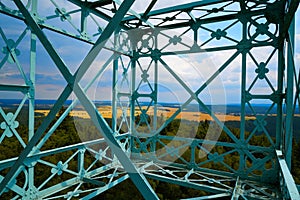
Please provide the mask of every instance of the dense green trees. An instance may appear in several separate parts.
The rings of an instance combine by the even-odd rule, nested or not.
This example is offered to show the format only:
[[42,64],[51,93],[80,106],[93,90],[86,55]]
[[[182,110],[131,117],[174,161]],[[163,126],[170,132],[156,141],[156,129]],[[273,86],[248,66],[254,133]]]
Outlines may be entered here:
[[[83,141],[100,137],[98,132],[90,120],[77,119],[81,122],[75,125],[72,116],[67,116],[65,120],[58,127],[53,134],[42,147],[42,151],[73,144]],[[232,142],[225,132],[221,130],[219,126],[212,122],[208,121],[195,122],[191,121],[175,119],[161,131],[161,135],[185,137],[200,139],[204,139],[207,135],[208,129],[221,133],[217,141],[228,142]],[[155,180],[150,180],[150,183],[161,199],[174,199],[187,198],[191,196],[200,196],[205,194],[205,192],[166,183]],[[142,197],[130,180],[126,180],[125,182],[101,194],[102,199],[116,199],[129,199],[135,197],[135,199],[142,199]],[[0,152],[6,152],[0,154],[0,160],[15,157],[24,149],[14,137],[7,138],[2,141],[0,148]],[[300,160],[297,158],[300,154],[300,142],[294,141],[292,171],[296,182],[300,184]],[[44,182],[51,173],[51,168],[46,167],[42,164],[38,163],[35,168],[35,184],[38,185]],[[55,165],[60,161],[64,161],[74,153],[74,151],[70,151],[64,153],[56,154],[43,159],[47,162],[53,163]],[[224,162],[229,166],[236,170],[239,168],[239,156],[236,152],[224,157]],[[269,145],[267,136],[262,135],[255,135],[251,140],[252,145],[262,146]],[[46,186],[55,184],[70,178],[71,176],[64,172],[61,176],[57,176],[52,180],[48,182]],[[219,163],[209,162],[201,167],[203,167],[229,171],[226,167]],[[212,155],[222,154],[231,150],[229,147],[219,146],[211,149]],[[28,128],[24,125],[20,125],[17,129],[19,134],[27,144],[27,138]],[[240,131],[239,128],[233,127],[229,129],[238,139]],[[75,159],[69,163],[68,168],[74,170],[78,167]],[[189,162],[191,149],[190,148],[181,156]],[[91,163],[93,160],[93,155],[90,154],[85,157],[85,163]],[[36,118],[36,126],[38,127],[44,118],[40,116]],[[196,163],[210,158],[206,157],[196,158]],[[0,174],[5,175],[8,170],[3,170]],[[64,109],[59,112],[60,116],[64,111]],[[107,119],[108,124],[111,124],[111,120]],[[52,126],[58,118],[58,117],[52,122]],[[22,180],[17,183],[22,186]],[[164,122],[159,117],[158,121]],[[245,136],[249,136],[248,131]],[[157,148],[162,148],[158,144]],[[84,187],[89,188],[88,184]],[[152,122],[147,119],[148,123]],[[101,166],[100,162],[97,166]]]

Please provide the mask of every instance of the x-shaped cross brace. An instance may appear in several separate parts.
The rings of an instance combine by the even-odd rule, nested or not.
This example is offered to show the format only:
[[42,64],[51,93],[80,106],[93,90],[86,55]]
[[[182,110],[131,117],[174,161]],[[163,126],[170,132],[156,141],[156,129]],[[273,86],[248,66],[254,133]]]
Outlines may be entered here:
[[18,175],[18,172],[24,161],[42,136],[45,131],[71,93],[74,92],[90,116],[95,125],[103,134],[103,136],[110,147],[134,183],[146,199],[159,199],[144,176],[138,170],[123,150],[114,136],[112,131],[99,112],[95,106],[86,95],[78,83],[84,75],[103,47],[104,47],[105,43],[113,33],[135,0],[124,0],[116,13],[112,19],[108,24],[100,36],[95,44],[84,59],[74,75],[71,74],[68,68],[52,46],[44,33],[20,0],[13,0],[25,18],[26,23],[37,36],[58,68],[68,84],[63,91],[51,110],[38,129],[23,151],[22,151],[17,160],[0,184],[0,194],[2,194],[7,184]]

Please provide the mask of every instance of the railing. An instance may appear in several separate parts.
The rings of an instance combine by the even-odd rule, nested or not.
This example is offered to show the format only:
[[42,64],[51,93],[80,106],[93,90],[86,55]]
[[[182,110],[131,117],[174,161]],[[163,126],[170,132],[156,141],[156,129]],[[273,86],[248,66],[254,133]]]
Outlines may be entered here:
[[276,152],[280,168],[280,184],[282,192],[283,198],[286,199],[298,200],[300,199],[300,195],[296,184],[295,183],[291,173],[288,167],[285,159],[283,154],[281,150],[276,150]]

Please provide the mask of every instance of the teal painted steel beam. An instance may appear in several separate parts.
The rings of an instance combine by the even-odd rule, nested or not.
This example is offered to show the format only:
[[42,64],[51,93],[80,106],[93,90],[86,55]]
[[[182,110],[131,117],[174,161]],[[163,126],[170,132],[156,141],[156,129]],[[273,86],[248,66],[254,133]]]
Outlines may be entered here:
[[[24,160],[32,150],[32,149],[36,144],[50,124],[53,119],[54,119],[64,103],[72,92],[72,87],[67,86],[63,91],[49,113],[43,121],[34,135],[21,153],[16,161],[0,184],[0,195],[2,194],[5,188],[11,181],[13,179],[18,176],[18,172],[19,172]],[[54,61],[60,68],[59,68],[64,77],[68,79],[72,80],[73,77],[67,68],[63,68],[65,65],[58,55],[45,35],[40,29],[31,15],[27,10],[20,0],[16,0],[15,2],[19,9],[22,13],[26,20],[26,22],[29,25],[45,47],[47,47],[46,50],[48,50],[49,54]]]
[[[38,197],[43,199],[50,196],[58,193],[63,190],[73,186],[77,184],[81,184],[85,181],[84,180],[79,178],[80,177],[75,177],[65,181],[39,191],[38,193]],[[89,180],[91,176],[96,176],[108,170],[109,169],[114,169],[114,166],[111,164],[109,164],[96,169],[92,171],[86,172],[85,175]],[[101,189],[102,188],[111,188],[113,185],[114,187],[114,183],[108,183],[104,186],[99,188]],[[120,178],[115,181],[116,182],[124,177],[128,177],[128,175],[124,175],[124,176]]]
[[284,17],[284,23],[283,27],[282,34],[279,36],[281,40],[284,40],[288,33],[289,29],[294,17],[299,5],[299,0],[291,0],[287,1],[288,3],[288,10]]
[[14,164],[1,182],[0,185],[0,195],[2,194],[6,186],[10,183],[12,179],[16,178],[18,175],[17,171],[18,172],[20,168],[23,164],[23,162],[31,151],[35,144],[36,144],[50,124],[53,119],[54,119],[64,103],[67,99],[72,91],[70,87],[66,87],[65,89],[60,96],[57,101],[52,108],[49,113],[43,121],[34,135],[20,154],[17,160],[16,160]]
[[[282,39],[286,36],[288,44],[287,45],[287,77],[286,100],[286,107],[287,111],[286,116],[286,123],[285,138],[284,151],[287,164],[287,165],[291,170],[292,156],[292,151],[293,129],[294,106],[293,104],[294,92],[294,70],[295,68],[294,63],[295,33],[295,11],[297,10],[299,3],[300,2],[296,0],[296,1],[293,0],[289,2],[289,8],[288,12],[285,17],[285,21]],[[288,31],[287,33],[285,32]]]
[[108,22],[113,18],[108,15],[95,9],[95,8],[90,7],[89,4],[91,2],[84,2],[80,0],[68,0],[68,1],[73,3],[73,4],[78,6],[80,7],[84,7],[90,12],[91,12],[97,16],[103,19]]
[[39,191],[38,194],[37,193],[39,199],[42,199],[54,194],[61,191],[66,189],[76,184],[80,183],[80,179],[77,177],[73,177],[75,178],[72,178],[57,184],[50,187],[46,189]]
[[[33,154],[29,154],[27,158],[25,159],[24,160],[24,164],[26,165],[32,162],[38,161],[40,159],[44,157],[50,156],[56,154],[65,152],[75,150],[85,149],[86,147],[91,146],[97,144],[105,143],[104,139],[102,138],[100,139],[94,140],[86,142],[76,144],[54,149],[38,152]],[[12,158],[0,161],[0,170],[2,170],[10,167],[14,165],[14,164],[18,158],[19,157],[14,157],[16,158]]]
[[[67,36],[71,38],[77,39],[77,40],[85,42],[90,44],[94,44],[93,42],[86,38],[81,36],[82,35],[78,35],[67,32],[60,28],[53,26],[54,25],[45,24],[45,22],[41,21],[36,22],[38,23],[40,27],[51,31],[54,32],[59,33],[59,34]],[[2,13],[13,18],[23,21],[25,20],[24,16],[19,13],[21,12],[16,12],[13,10],[8,9],[3,5],[4,6],[0,6],[0,13]]]
[[[72,74],[70,72],[63,61],[59,56],[52,45],[47,38],[47,37],[43,31],[41,29],[33,17],[25,7],[22,3],[21,1],[17,0],[15,2],[18,7],[20,11],[23,15],[25,19],[24,20],[25,22],[37,36],[42,44],[45,48],[49,55],[56,65],[63,76],[66,80],[72,80],[73,78]],[[70,85],[71,87],[73,86],[71,85]]]
[[[166,8],[156,10],[152,11],[151,11],[145,16],[149,17],[153,16],[160,15],[172,12],[188,10],[191,10],[196,7],[200,7],[210,5],[217,3],[221,3],[226,2],[231,0],[204,0],[202,1],[198,1],[186,4],[174,6]],[[128,21],[136,19],[136,16],[131,16],[124,18],[123,22],[124,21]],[[142,15],[143,15],[143,13],[139,14]]]
[[229,193],[222,193],[218,194],[204,196],[191,198],[183,199],[180,200],[204,200],[213,199],[217,199],[221,198],[228,197],[232,194]]
[[[16,184],[11,184],[6,186],[17,194],[21,196],[24,196],[25,192],[23,188],[22,188]],[[1,182],[4,178],[4,177],[0,175],[0,180]]]
[[[46,29],[53,32],[69,37],[86,43],[88,44],[95,45],[95,42],[85,37],[83,37],[80,35],[71,33],[64,30],[60,28],[49,24],[45,24],[44,22],[38,21],[37,22],[41,29]],[[24,21],[26,19],[21,15],[19,13],[12,10],[7,10],[2,7],[0,7],[0,13],[10,16],[16,19]],[[119,54],[124,55],[130,56],[130,55],[113,48],[103,47],[105,49]],[[111,18],[110,19],[111,21]]]
[[[118,68],[119,62],[119,57],[115,57],[117,58],[114,58],[113,63],[112,82],[112,99],[111,103],[112,107],[112,129],[115,135],[118,131],[117,126],[118,117],[117,116],[117,108],[118,90],[118,72],[119,66]],[[118,41],[118,37],[120,33],[119,30],[116,30],[114,34],[114,43],[116,44]]]
[[[117,103],[118,87],[117,82],[118,84],[118,65],[119,61],[117,60],[120,58],[115,58],[113,62],[113,66],[112,89],[112,129],[115,134],[117,131]],[[117,36],[115,36],[115,41],[116,43]]]
[[[192,48],[188,50],[176,51],[177,50],[171,51],[161,52],[161,56],[176,55],[186,54],[201,53],[215,52],[220,51],[236,50],[240,50],[242,49],[238,46],[240,45],[228,45],[219,47],[201,48]],[[250,49],[257,47],[272,46],[276,46],[276,42],[272,41],[273,42],[252,43],[251,43],[246,47]],[[145,57],[149,57],[152,55],[146,54],[140,54],[139,56],[140,58]]]
[[[208,79],[205,83],[200,86],[195,93],[196,96],[200,94],[221,72],[237,57],[240,53],[241,52],[235,52],[218,70],[212,75]],[[171,117],[167,119],[165,123],[158,129],[156,134],[163,130],[171,121],[175,119],[177,115],[181,112],[183,108],[189,104],[189,103],[193,101],[194,98],[192,96],[185,102],[184,102],[180,108],[176,110],[176,111]],[[170,67],[169,68],[170,70]]]
[[[149,18],[148,16],[147,16],[149,12],[150,12],[157,2],[159,0],[152,0],[150,4],[147,8],[145,12],[141,15],[141,18],[145,20]],[[142,20],[141,22],[140,20],[137,26],[138,27],[142,24]]]
[[[84,74],[98,54],[104,45],[106,40],[110,37],[113,32],[118,25],[118,21],[122,21],[121,20],[128,10],[133,2],[133,0],[128,0],[123,2],[118,11],[110,22],[105,29],[97,41],[95,46],[90,50],[88,54],[84,59],[79,67],[78,71],[75,73],[76,81],[77,82],[81,79]],[[115,138],[111,134],[107,129],[104,133],[109,144],[112,145],[111,147],[129,174],[135,184],[145,198],[153,199],[157,199],[156,195],[147,181],[137,170],[130,160],[126,155]],[[17,5],[22,12],[26,19],[26,21],[34,30],[45,47],[49,47],[46,49],[57,66],[68,82],[70,87],[67,86],[65,90],[73,88],[74,80],[72,75],[70,75],[68,69],[48,41],[46,37],[20,1],[16,1]],[[100,114],[96,111],[97,119],[94,114],[96,109],[93,105],[87,98],[84,93],[76,83],[74,86],[74,91],[84,105],[87,106],[87,110],[91,116],[94,121],[95,125],[100,129],[104,128],[108,129],[108,126]],[[15,165],[10,171],[10,175],[5,177],[4,181],[1,182],[0,187],[0,191],[4,189],[4,185],[9,182],[19,165]],[[23,157],[15,162],[20,165],[25,158],[29,153],[25,152]],[[40,138],[40,133],[39,135],[35,135],[31,141],[34,141]],[[102,127],[98,124],[100,121],[95,121],[95,119],[100,120],[102,119]],[[26,147],[27,149],[32,148],[32,145]],[[52,109],[47,117],[49,116],[54,109]],[[70,89],[69,91],[66,96],[70,95]]]
[[294,135],[293,124],[294,112],[293,107],[294,107],[293,103],[294,95],[294,57],[295,37],[295,18],[291,23],[288,35],[287,54],[287,64],[286,71],[287,69],[287,74],[286,81],[287,79],[286,92],[286,121],[285,134],[285,138],[284,151],[287,164],[289,168],[290,169],[291,169],[292,159],[292,143]]
[[[244,145],[241,145],[233,144],[232,147],[230,143],[228,143],[227,145],[236,149],[250,151],[250,150],[248,143],[246,148]],[[88,64],[83,64],[82,70],[84,71],[75,74],[79,77],[77,80],[81,80],[80,79],[83,75],[85,71],[84,68],[88,69],[89,68]],[[251,96],[255,98],[253,99],[270,99],[270,95],[253,95]],[[211,51],[220,50],[228,50],[231,48],[227,46],[225,47],[218,47],[210,49]],[[269,46],[273,46],[276,48],[277,48],[276,43],[275,45],[276,41],[275,40],[273,44],[272,41]],[[263,46],[267,43],[261,43],[257,44],[252,44],[251,45],[252,48],[252,45],[256,45],[259,46],[259,45]],[[73,79],[77,88],[77,83],[73,75],[71,82]],[[255,164],[253,168],[258,168],[260,164]],[[28,161],[28,162],[30,161],[26,159],[31,156],[30,155],[26,158],[25,157],[24,163]],[[286,138],[290,139],[290,138],[287,134],[285,135],[280,135],[282,136],[286,136]],[[239,48],[241,47],[235,46],[231,47],[234,48]],[[271,148],[267,148],[266,151],[270,151]],[[185,51],[188,53],[192,53],[192,51]],[[163,55],[167,55],[168,53],[172,54],[170,53],[172,52],[168,52]],[[43,25],[40,25],[40,28],[43,28]],[[148,15],[144,13],[145,17],[148,16]],[[73,86],[73,82],[69,85]],[[279,97],[283,99],[283,96],[281,96]],[[204,1],[207,2],[213,2],[211,1]],[[187,167],[183,165],[182,165],[182,167]],[[292,133],[287,132],[290,134]],[[250,172],[252,169],[251,167]],[[200,49],[199,52],[201,52]],[[144,55],[147,56],[149,55]],[[241,152],[240,150],[239,153]],[[264,162],[259,162],[262,163]],[[249,180],[251,179],[250,177]],[[93,59],[92,57],[91,59]],[[287,121],[289,121],[288,119]],[[225,144],[223,145],[225,146]],[[255,150],[254,148],[253,150]],[[83,66],[84,65],[86,66]]]
[[[158,139],[168,140],[173,141],[171,140],[180,141],[185,141],[188,143],[194,142],[198,144],[207,144],[211,145],[215,144],[218,146],[231,147],[237,149],[241,149],[246,148],[235,143],[223,142],[217,141],[213,141],[202,139],[187,138],[181,137],[176,137],[164,135],[158,135]],[[253,146],[255,145],[248,144],[247,147],[248,150],[251,151],[257,150],[258,151],[272,153],[274,150],[274,148],[258,146]]]
[[[129,98],[130,104],[130,130],[131,136],[135,134],[135,106],[136,108],[135,100],[133,97],[134,92],[135,94],[136,88],[136,80],[137,64],[137,60],[135,59],[131,59],[131,74],[130,91],[130,100]],[[133,140],[131,137],[130,144],[130,148],[132,152],[132,150],[133,145],[134,147]],[[136,54],[135,45],[133,48],[133,55]]]
[[30,86],[24,85],[20,86],[22,85],[6,85],[0,84],[0,91],[16,91],[21,92],[25,94],[26,92],[27,94],[30,89]]
[[[164,162],[163,159],[164,155],[155,156],[151,155],[152,156],[146,156],[142,154],[137,154],[140,152],[134,149],[133,150],[134,154],[133,155],[135,159],[140,160],[148,161],[152,159],[155,163],[159,163],[163,165],[169,166],[176,166],[181,168],[191,167],[198,171],[205,172],[212,174],[226,175],[229,177],[243,176],[245,179],[249,180],[258,181],[262,180],[258,177],[245,177],[245,175],[249,174],[263,166],[275,156],[273,147],[263,147],[247,145],[247,147],[232,143],[220,142],[209,141],[205,140],[182,138],[178,137],[164,136],[159,135],[152,138],[146,138],[148,140],[141,142],[145,144],[150,144],[154,140],[157,142],[161,140],[167,143],[170,141],[177,142],[181,143],[181,142],[185,141],[185,143],[182,143],[182,146],[188,145],[200,147],[204,144],[210,145],[214,145],[218,147],[224,146],[225,147],[230,147],[240,154],[244,151],[246,151],[245,155],[247,155],[249,159],[251,159],[256,163],[250,168],[244,172],[243,171],[239,172],[233,171],[235,173],[228,174],[223,171],[215,171],[207,170],[200,167],[206,163],[211,162],[213,160],[194,163],[191,159],[187,159],[185,164],[182,165],[177,163]],[[251,152],[262,153],[268,156],[260,160],[256,160],[256,158],[250,158]],[[217,157],[219,158],[225,157],[229,152],[224,153]],[[172,154],[171,152],[167,155]],[[177,148],[179,150],[181,150]]]
[[86,182],[98,185],[98,186],[95,187],[103,186],[100,188],[106,187],[109,185],[111,185],[111,183],[105,183],[101,181],[97,181],[92,179],[94,177],[102,173],[104,173],[108,170],[110,169],[114,169],[114,167],[112,164],[108,164],[108,165],[101,166],[101,167],[91,171],[86,172],[82,175],[83,174],[78,173],[78,175],[65,181],[39,191],[38,194],[39,198],[45,199],[43,198],[56,194],[63,190],[73,186],[77,184],[82,184]]
[[[75,99],[68,107],[55,123],[52,126],[49,130],[44,136],[41,140],[36,146],[36,149],[40,149],[49,138],[54,132],[56,129],[75,106],[78,102],[78,99]],[[86,86],[83,91],[87,91],[103,73],[107,68],[114,58],[119,56],[114,54],[107,60],[100,70],[96,73],[95,77],[91,79],[91,80]]]
[[107,41],[111,36],[115,30],[119,28],[119,24],[122,19],[127,12],[131,5],[133,4],[134,0],[124,0],[122,4],[109,23],[105,28],[99,38],[94,45],[82,62],[79,67],[75,77],[77,83],[82,78],[84,74],[88,69],[99,53],[103,48],[105,45]]
[[[142,18],[142,15],[138,14],[138,13],[131,9],[129,9],[129,13],[131,13],[133,15],[138,19],[142,21],[150,27],[153,28],[155,28],[153,24],[150,22],[146,20],[148,19]],[[121,5],[122,2],[119,0],[112,0],[119,5]]]
[[[246,174],[239,173],[235,173],[231,172],[223,171],[212,169],[204,168],[206,167],[197,166],[193,163],[194,165],[192,166],[195,171],[213,176],[220,176],[222,180],[222,178],[229,178],[236,179],[237,176],[241,175],[245,176],[244,178],[248,180],[246,181],[253,181],[258,183],[262,183],[262,181],[261,177],[247,176],[244,175]],[[140,160],[147,162],[152,161],[156,163],[154,164],[165,166],[173,167],[183,169],[189,169],[192,167],[186,164],[187,163],[183,164],[165,161],[153,158],[149,159],[145,158],[145,156],[140,156],[134,155],[134,158]],[[270,182],[269,182],[265,182],[263,183],[270,184]],[[273,151],[274,153],[274,148]]]
[[239,177],[238,176],[236,182],[235,187],[232,193],[232,197],[231,200],[238,200],[240,196],[243,191],[241,187],[241,182]]
[[152,174],[147,172],[145,172],[145,176],[151,179],[157,180],[165,182],[182,186],[195,189],[198,190],[202,190],[213,193],[231,193],[231,190],[229,189],[219,188],[215,186],[210,186],[208,185],[195,183],[179,179],[177,179],[156,174]]
[[[277,110],[276,115],[277,113],[276,120],[276,149],[282,149],[284,141],[283,142],[284,137],[283,132],[283,109],[282,111],[283,105],[283,79],[285,67],[284,53],[284,47],[283,40],[279,40],[278,51],[277,60],[278,58],[277,64],[277,88],[276,92],[279,98],[277,98]],[[279,35],[283,35],[283,19],[282,19],[278,22],[279,24]]]
[[278,150],[276,150],[277,157],[279,164],[282,175],[284,179],[284,184],[285,182],[288,191],[289,197],[292,200],[298,200],[300,199],[300,195],[298,190],[291,173],[285,159],[282,151]]
[[86,7],[82,7],[81,10],[81,21],[80,28],[81,36],[83,33],[84,37],[87,33],[87,25],[89,13]]
[[[192,100],[196,100],[199,105],[211,116],[220,127],[222,127],[229,137],[236,143],[242,146],[242,142],[236,138],[236,136],[232,134],[232,132],[225,126],[223,126],[223,124],[209,108],[202,102],[198,96],[204,88],[206,88],[209,84],[212,81],[227,67],[228,63],[230,63],[240,52],[238,51],[229,59],[225,63],[227,64],[222,65],[222,68],[220,69],[216,72],[194,93],[180,78],[176,73],[174,73],[172,69],[160,58],[159,60],[161,63],[165,68],[181,85],[191,96],[190,97],[186,102],[191,102]],[[174,115],[176,112],[173,114]]]
[[[36,60],[37,38],[35,34],[31,32],[30,39],[30,70],[29,79],[30,89],[28,93],[28,101],[29,99],[28,106],[28,118],[29,116],[28,125],[28,140],[32,140],[30,139],[34,136],[35,122],[35,102],[36,72]],[[34,165],[30,165],[28,169],[28,176],[29,182],[28,184],[29,188],[35,188],[35,182],[34,177],[35,179],[35,174]],[[37,14],[37,1],[39,0],[33,0],[32,3],[32,11],[31,11],[33,14]]]
[[[95,45],[96,42],[94,42],[88,39],[84,38],[81,37],[75,34],[70,33],[66,32],[63,30],[53,26],[45,24],[40,24],[39,22],[40,27],[46,29],[47,29],[54,32],[58,33],[62,35],[69,36],[67,37],[73,38],[86,43],[88,44]],[[123,55],[124,55],[131,56],[125,52],[118,51],[117,49],[106,47],[102,47],[105,49],[113,52],[116,53]]]
[[87,178],[83,177],[82,180],[83,182],[93,184],[97,186],[102,187],[106,185],[104,182],[89,178]]
[[[110,36],[114,30],[118,25],[119,18],[123,18],[121,16],[126,14],[126,11],[121,12],[117,12],[116,14],[103,32],[103,33],[99,38],[96,43],[96,44],[90,51],[83,61],[79,68],[79,69],[76,73],[76,81],[78,82],[80,79],[84,74],[101,49],[103,48],[106,41]],[[68,71],[67,67],[63,62],[58,55],[55,50],[47,39],[47,38],[38,26],[38,24],[31,17],[29,13],[26,13],[26,9],[24,7],[23,9],[25,14],[24,14],[32,27],[35,31],[45,47],[49,54],[56,64],[62,73]],[[65,76],[65,78],[70,84],[72,88],[73,80],[72,81],[73,77],[68,72]]]
[[[197,19],[196,17],[195,21],[191,22],[190,21],[186,22],[182,22],[171,24],[159,26],[155,26],[158,28],[167,29],[177,29],[186,27],[190,27],[193,24],[199,25],[216,23],[219,22],[229,21],[239,19],[239,16],[240,18],[241,14],[229,14],[227,15],[219,16],[201,19]],[[256,10],[245,13],[243,14],[245,15],[249,18],[261,15],[265,13],[265,9],[259,9],[257,10]]]
[[[218,176],[222,178],[228,179],[233,178],[231,179],[236,179],[237,176],[240,175],[240,174],[236,174],[231,172],[223,171],[212,169],[204,168],[206,167],[193,166],[194,171],[202,173],[213,176]],[[159,165],[173,167],[183,169],[190,169],[190,166],[186,165],[188,164],[183,164],[165,161],[153,158],[149,159],[145,158],[145,156],[140,156],[134,155],[133,158],[147,162],[152,161],[156,164]],[[245,177],[248,181],[252,181],[260,183],[262,181],[260,177],[256,177],[250,176],[249,177]],[[243,174],[241,174],[241,175],[245,175]],[[273,151],[274,153],[274,148]]]
[[[14,178],[18,175],[17,171],[34,146],[38,141],[41,137],[43,133],[47,128],[71,93],[73,88],[74,78],[69,71],[65,64],[60,58],[51,44],[48,40],[46,36],[41,30],[39,26],[35,21],[31,15],[27,10],[20,0],[16,0],[15,2],[19,9],[22,13],[25,18],[26,23],[28,24],[40,40],[64,77],[69,83],[60,96],[49,113],[40,126],[34,135],[20,155],[18,159],[0,184],[0,193],[1,195],[6,185]],[[111,21],[107,26],[97,41],[96,45],[93,47],[84,60],[75,74],[78,82],[84,74],[89,66],[95,58],[104,45],[106,40],[108,39],[114,30],[118,25],[118,21],[121,21],[123,17],[127,12],[126,7],[128,8],[132,5],[124,2],[125,7],[120,5],[121,12],[117,12]]]
[[[154,124],[153,122],[153,127],[154,133],[158,128],[158,123],[157,125],[158,118],[157,113],[158,115],[158,100],[159,84],[158,80],[159,80],[158,60],[154,60],[154,85],[153,97],[152,97],[154,104],[154,114],[153,118]],[[158,37],[156,34],[155,39],[155,44],[154,46],[156,50],[158,48],[158,44],[157,37]],[[151,147],[155,149],[157,147]]]
[[95,106],[87,97],[84,93],[80,86],[76,84],[74,87],[74,91],[76,95],[85,109],[87,111],[98,130],[100,131],[113,152],[115,154],[127,173],[128,173],[131,179],[145,199],[159,199],[155,193],[145,177],[138,170],[124,151],[114,136],[113,132],[108,125]]
[[85,196],[80,199],[84,200],[88,200],[93,198],[104,192],[120,183],[128,179],[129,177],[129,175],[127,174],[118,179],[104,186],[93,192],[88,195]]
[[[245,116],[246,114],[245,109],[247,101],[246,98],[246,91],[247,91],[246,87],[247,67],[247,53],[249,52],[242,52],[241,79],[241,90],[240,88],[241,95],[240,93],[241,99],[241,113],[240,132],[240,139],[244,144],[245,140]],[[246,161],[245,160],[245,154],[243,153],[241,153],[239,163],[239,171],[242,172],[243,172],[245,165]],[[242,40],[245,41],[247,40],[247,22],[245,21],[243,22],[242,23]]]
[[0,13],[5,14],[5,15],[13,17],[19,19],[23,19],[23,17],[21,13],[19,12],[15,12],[11,9],[7,9],[5,5],[1,2],[0,3]]
[[[95,8],[89,7],[86,2],[85,2],[78,0],[69,0],[67,1],[71,2],[76,5],[80,7],[84,6],[90,13],[92,13],[108,22],[110,22],[112,19],[112,17],[100,11]],[[122,23],[119,23],[119,25],[122,29],[126,30],[129,28]]]

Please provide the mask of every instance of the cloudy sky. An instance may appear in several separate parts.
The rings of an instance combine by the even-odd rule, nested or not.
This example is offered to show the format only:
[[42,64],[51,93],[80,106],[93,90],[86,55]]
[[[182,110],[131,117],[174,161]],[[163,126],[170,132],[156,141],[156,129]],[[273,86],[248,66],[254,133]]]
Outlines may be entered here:
[[[229,50],[223,52],[183,55],[176,55],[163,57],[164,62],[171,68],[182,81],[180,84],[161,64],[158,65],[159,95],[159,101],[180,102],[186,101],[190,96],[188,92],[184,89],[183,85],[195,91],[229,58],[236,52]],[[19,71],[16,63],[8,62],[2,62],[8,55],[4,48],[6,45],[4,41],[7,40],[12,45],[19,41],[16,52],[18,60],[18,64],[24,69],[24,73],[28,78],[29,70],[29,61],[30,35],[26,27],[22,21],[15,20],[5,15],[0,14],[1,37],[0,40],[0,62],[4,64],[0,71],[0,84],[23,84],[22,73]],[[239,55],[199,96],[205,102],[209,104],[239,103],[240,99],[241,71],[241,56]],[[66,84],[66,82],[46,52],[43,46],[38,41],[37,46],[36,85],[36,99],[56,99]],[[45,32],[51,42],[73,74],[87,53],[91,46],[82,42],[62,36],[44,29]],[[90,98],[96,100],[111,100],[112,74],[112,64],[109,64],[104,72],[99,77],[87,92]],[[48,17],[47,23],[51,25],[62,27],[66,30],[76,34],[76,30],[75,26],[80,19],[80,14],[74,14],[70,16],[71,23],[62,22],[59,18],[55,18],[55,9],[51,1],[44,1],[39,6],[39,10],[44,17]],[[256,63],[266,62],[267,59],[272,52],[272,48],[262,48],[258,50],[254,49],[250,53],[257,59],[253,60],[248,56],[247,63],[247,87],[250,86],[255,76]],[[106,50],[102,50],[80,83],[84,87],[102,68],[107,59],[111,57],[112,53]],[[142,81],[142,70],[146,70],[149,66],[150,60],[144,59],[140,61],[141,66],[137,70],[137,86],[141,81],[141,87],[140,91],[150,91],[149,86],[153,86],[154,77],[154,64],[152,63],[148,72],[149,78],[149,84]],[[119,75],[119,87],[122,92],[128,92],[130,75],[122,80],[122,71],[128,67],[129,60],[123,57],[122,63],[120,60]],[[271,84],[276,88],[276,54],[274,54],[266,67],[270,70],[267,74]],[[258,80],[254,85],[252,91],[257,94],[272,93],[272,88],[264,81]],[[296,65],[300,64],[300,20],[296,24],[296,46],[295,51]],[[94,34],[96,39],[99,34],[98,26],[102,27],[105,26],[105,21],[94,21],[90,17],[89,33]],[[1,98],[18,98],[23,95],[12,92],[0,92]],[[145,2],[137,1],[132,9],[138,12],[144,9]],[[60,8],[64,7],[71,10],[79,9],[67,3],[67,1],[58,1]],[[232,26],[227,33],[229,37],[236,37],[239,27]],[[154,9],[172,6],[169,1],[159,1]],[[218,40],[208,43],[206,47],[212,47],[209,45],[223,45],[230,40]],[[184,42],[189,43],[193,41],[191,33],[187,32],[183,37]],[[11,1],[0,1],[14,10],[15,7]],[[215,30],[219,28],[223,29],[226,24],[221,24],[216,27],[205,27]],[[170,37],[181,34],[175,30],[170,33]],[[175,46],[171,46],[177,50],[185,49],[179,45]],[[205,38],[207,33],[203,32],[199,37]],[[193,1],[182,0],[177,2],[187,3]],[[162,36],[162,40],[168,41],[170,38]],[[296,19],[300,17],[298,10]],[[106,43],[109,47],[110,42]]]

